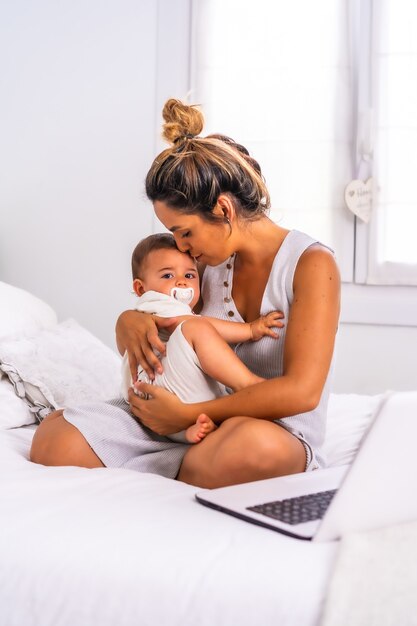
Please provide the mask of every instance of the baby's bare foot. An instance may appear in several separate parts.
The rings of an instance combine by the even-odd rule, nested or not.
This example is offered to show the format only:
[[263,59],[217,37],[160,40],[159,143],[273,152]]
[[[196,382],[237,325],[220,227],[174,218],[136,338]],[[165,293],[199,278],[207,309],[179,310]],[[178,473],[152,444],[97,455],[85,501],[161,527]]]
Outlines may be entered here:
[[201,414],[197,419],[196,423],[187,429],[185,435],[188,442],[193,443],[199,443],[203,439],[211,432],[217,428],[214,422],[205,414]]

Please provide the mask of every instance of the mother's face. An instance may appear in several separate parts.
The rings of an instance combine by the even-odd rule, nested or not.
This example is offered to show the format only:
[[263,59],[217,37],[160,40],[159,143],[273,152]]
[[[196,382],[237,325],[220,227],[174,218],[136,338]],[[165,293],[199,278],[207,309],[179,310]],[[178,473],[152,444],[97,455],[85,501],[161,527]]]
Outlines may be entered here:
[[217,224],[208,222],[197,215],[187,215],[171,208],[163,202],[159,201],[154,201],[154,207],[155,213],[159,220],[167,229],[173,233],[178,249],[183,252],[187,252],[199,262],[204,264],[213,266],[218,265],[226,260],[234,251],[230,237],[230,229],[228,225],[221,222]]

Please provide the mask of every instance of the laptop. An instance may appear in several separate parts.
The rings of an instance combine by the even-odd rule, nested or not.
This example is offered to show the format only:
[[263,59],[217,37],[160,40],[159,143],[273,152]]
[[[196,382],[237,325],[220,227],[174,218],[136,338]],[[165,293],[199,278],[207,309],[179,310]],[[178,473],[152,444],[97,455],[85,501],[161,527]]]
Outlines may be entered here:
[[417,519],[417,466],[415,460],[415,453],[417,438],[417,392],[405,392],[385,395],[376,411],[371,424],[362,440],[358,451],[352,464],[220,488],[200,490],[196,494],[197,501],[209,507],[298,539],[320,541],[336,540],[347,532],[368,530]]

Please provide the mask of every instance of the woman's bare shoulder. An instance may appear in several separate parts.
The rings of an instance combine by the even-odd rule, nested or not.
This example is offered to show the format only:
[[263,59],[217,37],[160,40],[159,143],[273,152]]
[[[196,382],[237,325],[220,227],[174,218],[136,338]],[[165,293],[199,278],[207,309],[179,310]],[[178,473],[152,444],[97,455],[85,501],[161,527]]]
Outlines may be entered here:
[[294,275],[294,290],[299,286],[309,283],[310,287],[318,287],[327,282],[334,289],[340,289],[340,275],[338,266],[332,251],[325,247],[319,244],[314,244],[306,249],[300,257]]
[[337,262],[333,253],[330,249],[318,243],[310,245],[303,253],[302,253],[298,262],[296,270],[314,268],[326,268],[338,270]]

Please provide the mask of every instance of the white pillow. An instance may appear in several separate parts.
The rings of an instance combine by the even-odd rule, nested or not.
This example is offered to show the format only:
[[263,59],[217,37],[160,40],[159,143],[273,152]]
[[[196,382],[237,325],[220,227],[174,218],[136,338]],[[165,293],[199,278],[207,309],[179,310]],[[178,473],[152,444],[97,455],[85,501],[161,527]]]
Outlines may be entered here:
[[353,394],[330,394],[328,407],[326,436],[323,450],[328,466],[337,466],[351,463],[358,449],[361,440],[371,423],[386,394],[379,394],[374,396]]
[[5,378],[0,380],[0,429],[14,428],[35,423],[36,421],[35,415],[31,412],[26,402],[17,396],[12,385],[7,378]]
[[49,328],[42,330],[31,336],[17,337],[5,339],[0,342],[0,368],[13,383],[17,394],[32,406],[39,420],[52,409],[92,401],[101,401],[120,396],[121,375],[120,370],[120,357],[97,338],[72,319]]
[[31,334],[41,329],[51,327],[57,323],[57,317],[55,311],[47,304],[35,296],[24,290],[0,281],[0,338],[16,336],[26,334]]

